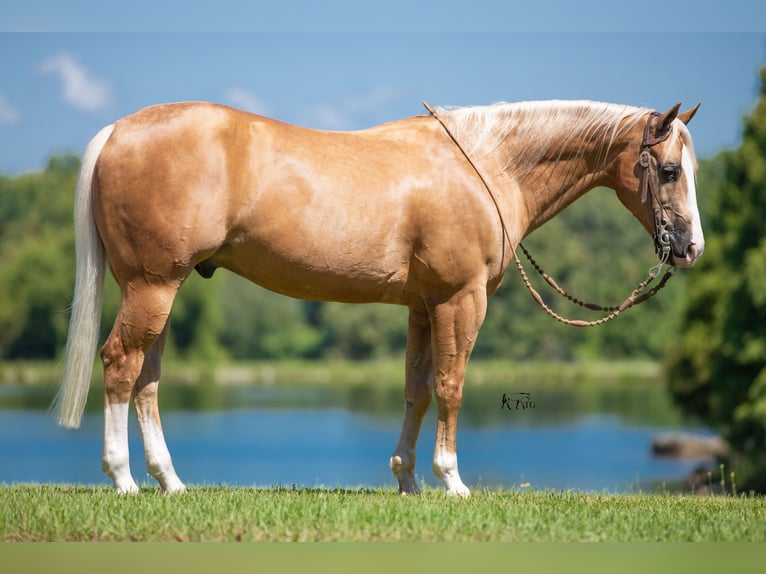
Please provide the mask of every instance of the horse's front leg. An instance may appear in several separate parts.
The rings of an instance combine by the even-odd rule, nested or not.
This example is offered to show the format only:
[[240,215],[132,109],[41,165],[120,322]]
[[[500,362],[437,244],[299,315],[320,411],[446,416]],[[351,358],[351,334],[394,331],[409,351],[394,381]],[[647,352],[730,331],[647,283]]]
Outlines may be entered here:
[[432,342],[435,375],[434,382],[434,391],[437,402],[438,412],[435,447],[432,466],[433,472],[445,485],[448,493],[466,497],[470,495],[470,491],[462,481],[458,469],[456,442],[457,420],[462,398],[462,391],[466,367],[480,328],[485,318],[487,301],[485,286],[481,286],[463,289],[444,302],[433,307],[431,312]]
[[415,478],[416,444],[424,416],[430,404],[433,391],[433,371],[431,349],[431,328],[427,310],[410,308],[405,371],[405,414],[400,436],[395,451],[390,460],[390,467],[398,480],[400,494],[417,494],[419,490]]

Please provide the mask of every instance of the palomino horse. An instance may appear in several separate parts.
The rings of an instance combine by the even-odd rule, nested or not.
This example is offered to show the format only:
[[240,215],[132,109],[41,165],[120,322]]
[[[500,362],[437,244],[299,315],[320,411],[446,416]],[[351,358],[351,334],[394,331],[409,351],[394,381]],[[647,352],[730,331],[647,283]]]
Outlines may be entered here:
[[77,186],[75,211],[77,272],[64,375],[55,404],[60,425],[78,427],[87,398],[99,325],[106,262],[121,289],[120,311],[101,351],[105,383],[103,469],[120,493],[139,490],[130,473],[127,430],[129,400],[135,401],[148,470],[166,492],[184,491],[163,437],[157,401],[161,358],[175,293],[194,269],[207,278],[221,266],[271,290],[297,298],[360,303],[380,301],[409,307],[404,420],[390,465],[402,493],[418,492],[414,473],[416,442],[424,415],[434,394],[439,412],[432,469],[451,494],[469,495],[457,469],[456,432],[465,370],[491,295],[498,287],[520,240],[590,189],[607,185],[650,233],[663,236],[671,265],[690,267],[703,250],[704,242],[695,197],[695,157],[687,124],[697,108],[678,114],[679,105],[665,113],[613,104],[552,101],[437,110],[437,116],[419,116],[356,132],[314,131],[210,103],[180,103],[148,107],[105,128],[88,144]]

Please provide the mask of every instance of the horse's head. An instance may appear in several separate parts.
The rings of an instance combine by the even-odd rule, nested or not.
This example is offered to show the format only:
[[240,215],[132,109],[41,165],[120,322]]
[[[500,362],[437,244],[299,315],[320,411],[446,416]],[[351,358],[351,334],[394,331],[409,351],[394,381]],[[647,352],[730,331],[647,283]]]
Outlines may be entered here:
[[698,109],[699,105],[685,112],[679,113],[680,103],[666,112],[647,114],[645,121],[636,125],[631,136],[631,142],[620,154],[617,161],[616,181],[614,187],[620,200],[637,218],[654,237],[660,259],[679,267],[691,267],[704,250],[704,238],[697,205],[695,183],[697,166],[694,154],[691,136],[686,126]]

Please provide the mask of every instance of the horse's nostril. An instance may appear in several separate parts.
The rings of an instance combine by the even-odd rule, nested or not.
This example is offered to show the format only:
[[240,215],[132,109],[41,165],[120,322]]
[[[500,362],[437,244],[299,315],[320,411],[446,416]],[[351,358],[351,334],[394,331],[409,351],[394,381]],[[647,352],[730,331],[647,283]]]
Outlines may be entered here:
[[692,242],[688,246],[686,252],[686,258],[691,261],[695,261],[697,259],[701,256],[704,249],[704,243],[700,245]]

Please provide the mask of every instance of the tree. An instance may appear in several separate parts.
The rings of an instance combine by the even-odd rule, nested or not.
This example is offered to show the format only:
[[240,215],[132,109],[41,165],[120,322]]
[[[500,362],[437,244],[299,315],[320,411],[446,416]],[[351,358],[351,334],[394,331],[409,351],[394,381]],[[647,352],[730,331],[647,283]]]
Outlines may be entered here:
[[0,307],[0,357],[13,358],[52,358],[64,344],[68,318],[66,313],[74,280],[73,258],[72,207],[72,192],[80,162],[76,157],[52,158],[44,172],[23,175],[13,179],[0,178]]
[[219,270],[216,275],[220,275],[222,281],[219,296],[225,324],[220,341],[234,359],[270,359],[315,357],[322,342],[321,331],[307,321],[303,302],[268,291],[226,270]]
[[761,71],[762,84],[759,99],[752,113],[745,121],[742,143],[738,149],[721,153],[702,166],[700,177],[709,200],[704,207],[707,246],[688,288],[688,303],[678,341],[668,356],[670,387],[677,403],[687,412],[700,417],[723,433],[737,453],[736,464],[747,473],[748,487],[763,490],[766,486],[766,218],[766,66]]
[[332,358],[350,358],[356,360],[384,357],[402,353],[406,344],[408,313],[404,307],[380,304],[360,305],[350,305],[339,303],[328,303],[323,305],[321,318],[325,335],[325,349],[323,355]]

